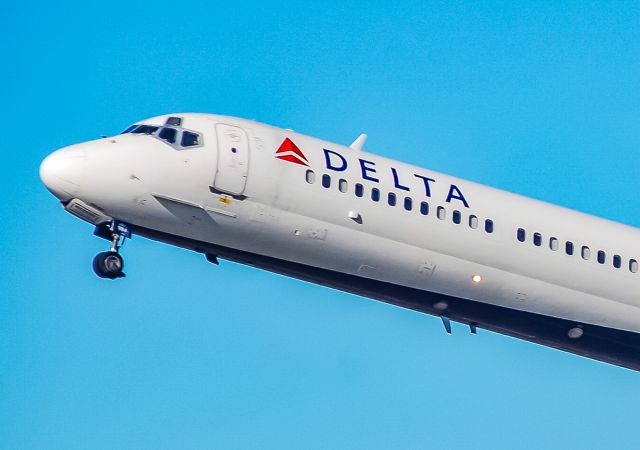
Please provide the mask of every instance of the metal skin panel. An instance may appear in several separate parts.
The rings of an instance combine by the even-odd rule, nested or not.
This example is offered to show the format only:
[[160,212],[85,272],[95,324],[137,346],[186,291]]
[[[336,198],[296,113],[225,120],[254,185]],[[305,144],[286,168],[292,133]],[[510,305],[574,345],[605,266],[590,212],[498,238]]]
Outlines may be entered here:
[[[203,147],[179,151],[149,135],[121,135],[60,150],[84,153],[82,181],[73,191],[73,197],[111,217],[132,225],[134,231],[150,237],[203,252],[218,252],[220,256],[366,296],[486,328],[599,359],[637,369],[638,336],[640,329],[640,273],[631,273],[626,265],[630,258],[640,259],[640,234],[638,229],[336,144],[253,121],[207,114],[170,114],[184,118],[184,127],[203,134]],[[599,264],[594,256],[586,262],[578,255],[581,245],[589,245],[593,256],[601,249],[607,252],[607,264]],[[241,130],[240,140],[217,143],[216,124],[226,130]],[[64,202],[70,201],[68,192],[47,183],[48,188]],[[220,157],[219,150],[238,144],[247,150]],[[573,241],[576,251],[571,257],[562,251],[565,240]],[[530,241],[535,231],[541,233],[545,242],[539,248]],[[384,200],[390,191],[396,194],[399,204],[390,207]],[[417,205],[424,200],[430,204],[430,215],[422,215]],[[623,268],[614,268],[611,261],[614,254],[623,256]],[[494,233],[485,233],[482,225],[487,218],[494,222]],[[382,201],[374,203],[369,196],[373,188],[380,189]],[[413,199],[414,208],[410,212],[402,208],[405,195]],[[571,339],[567,334],[579,324],[584,335]],[[518,227],[528,230],[525,243],[516,240]],[[162,125],[168,116],[161,116],[140,123]],[[364,197],[353,195],[356,182],[364,185]],[[446,220],[437,219],[435,212],[438,207],[446,208]],[[478,219],[479,227],[473,230],[467,223],[471,214]],[[559,250],[549,249],[549,237],[559,239]],[[463,214],[460,225],[451,220],[454,209]],[[331,175],[331,187],[323,187],[321,180],[324,174]],[[315,183],[306,182],[306,170],[314,170]],[[345,180],[347,192],[338,190],[339,179]],[[447,308],[434,306],[446,297]],[[481,282],[471,281],[478,274]]]

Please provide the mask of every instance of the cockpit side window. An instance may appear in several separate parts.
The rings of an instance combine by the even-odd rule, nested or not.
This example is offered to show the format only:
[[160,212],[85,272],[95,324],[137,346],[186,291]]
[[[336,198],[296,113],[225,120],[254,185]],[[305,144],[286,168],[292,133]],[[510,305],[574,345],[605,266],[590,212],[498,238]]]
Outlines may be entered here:
[[159,138],[173,144],[174,143],[176,142],[177,131],[175,128],[167,127],[163,127],[158,134]]
[[199,145],[199,135],[188,131],[184,131],[182,135],[181,144],[184,147],[190,147]]

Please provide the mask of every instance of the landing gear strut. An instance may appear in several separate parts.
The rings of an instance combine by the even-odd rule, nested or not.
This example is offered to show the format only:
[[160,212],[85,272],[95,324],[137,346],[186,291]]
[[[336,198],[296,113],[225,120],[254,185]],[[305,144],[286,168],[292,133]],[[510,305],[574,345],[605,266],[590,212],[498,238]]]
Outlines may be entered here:
[[98,277],[109,279],[114,279],[126,276],[123,271],[124,265],[123,259],[119,252],[123,244],[125,239],[131,236],[129,229],[125,224],[119,222],[113,221],[110,225],[97,229],[95,234],[111,240],[112,245],[109,251],[98,253],[93,260],[93,269]]

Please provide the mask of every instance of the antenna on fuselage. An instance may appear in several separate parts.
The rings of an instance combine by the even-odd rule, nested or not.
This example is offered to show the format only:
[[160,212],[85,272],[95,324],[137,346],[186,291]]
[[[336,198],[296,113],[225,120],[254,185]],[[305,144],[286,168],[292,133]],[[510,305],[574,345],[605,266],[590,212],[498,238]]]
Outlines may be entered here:
[[441,316],[441,319],[443,323],[445,330],[448,335],[450,335],[452,334],[451,323],[450,319],[444,316]]
[[349,147],[355,150],[360,151],[362,150],[365,142],[367,138],[367,134],[363,133],[349,146]]

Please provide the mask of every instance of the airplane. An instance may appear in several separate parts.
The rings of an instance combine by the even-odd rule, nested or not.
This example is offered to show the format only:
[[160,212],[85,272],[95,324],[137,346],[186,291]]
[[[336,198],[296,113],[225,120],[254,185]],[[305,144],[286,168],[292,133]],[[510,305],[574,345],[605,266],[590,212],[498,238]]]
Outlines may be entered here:
[[640,370],[640,232],[636,228],[364,152],[365,133],[346,146],[250,120],[221,115],[194,113],[174,113],[136,122],[120,134],[65,147],[48,155],[40,165],[40,178],[67,211],[94,226],[94,234],[109,241],[110,249],[95,256],[92,267],[99,278],[116,279],[124,277],[124,262],[120,250],[124,240],[137,235],[201,253],[212,263],[225,259],[440,317],[447,333],[451,334],[451,321],[467,325],[471,333],[484,329],[635,370]]

